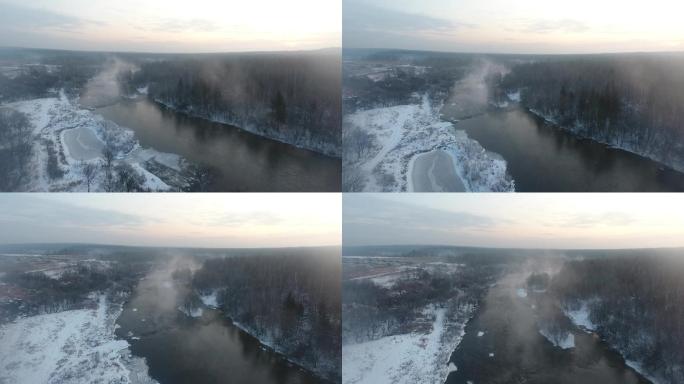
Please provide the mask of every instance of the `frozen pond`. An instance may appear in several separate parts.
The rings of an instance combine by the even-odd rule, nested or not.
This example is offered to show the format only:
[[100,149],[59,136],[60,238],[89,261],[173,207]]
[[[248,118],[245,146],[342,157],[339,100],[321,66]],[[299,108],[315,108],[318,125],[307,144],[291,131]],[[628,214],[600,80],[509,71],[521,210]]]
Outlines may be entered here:
[[410,176],[409,180],[411,184],[410,188],[414,192],[461,192],[466,191],[463,183],[456,173],[453,161],[452,156],[443,150],[438,149],[433,151],[421,154],[415,157],[412,161],[410,169]]
[[66,130],[62,133],[63,143],[71,156],[75,159],[81,161],[85,161],[95,159],[101,156],[104,144],[95,134],[92,130],[84,127],[80,127],[78,128],[70,129]]

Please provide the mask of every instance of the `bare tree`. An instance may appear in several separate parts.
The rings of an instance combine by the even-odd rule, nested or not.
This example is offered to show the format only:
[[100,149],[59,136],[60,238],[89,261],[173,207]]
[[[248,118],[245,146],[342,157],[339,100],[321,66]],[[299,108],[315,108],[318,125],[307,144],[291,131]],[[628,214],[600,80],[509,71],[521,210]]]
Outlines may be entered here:
[[205,165],[199,164],[201,165],[193,165],[188,168],[189,176],[188,190],[191,192],[209,192],[217,179],[217,172],[215,168]]
[[95,163],[89,162],[83,162],[83,160],[80,164],[80,169],[86,183],[87,187],[87,191],[90,192],[91,186],[97,176],[98,171],[98,167]]
[[112,145],[110,141],[107,141],[104,146],[102,152],[102,167],[104,171],[104,187],[105,191],[110,192],[114,191],[116,187],[115,182],[114,169],[114,165],[115,153]]
[[143,185],[145,182],[145,177],[137,172],[130,164],[126,163],[119,163],[115,168],[117,175],[117,186],[119,191],[128,192],[133,192],[142,191]]

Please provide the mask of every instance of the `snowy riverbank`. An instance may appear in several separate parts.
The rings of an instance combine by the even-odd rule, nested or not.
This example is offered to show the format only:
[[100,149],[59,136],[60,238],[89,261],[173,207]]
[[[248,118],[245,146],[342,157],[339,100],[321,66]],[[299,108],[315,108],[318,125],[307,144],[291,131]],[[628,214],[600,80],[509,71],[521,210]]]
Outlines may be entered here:
[[[572,308],[564,308],[563,312],[571,321],[575,326],[586,332],[601,334],[598,330],[599,327],[591,321],[591,309],[592,305],[596,305],[601,306],[599,299],[580,302],[578,307]],[[655,384],[665,384],[667,381],[659,380],[652,372],[648,372],[644,367],[642,362],[628,358],[626,353],[613,345],[610,345],[625,359],[625,364]],[[644,335],[632,335],[637,340],[648,340],[649,338]],[[602,339],[608,343],[603,337]]]
[[329,142],[325,140],[315,140],[308,134],[292,135],[290,130],[285,127],[281,129],[277,129],[266,125],[261,125],[233,118],[225,114],[217,113],[210,114],[198,112],[191,107],[180,109],[173,103],[155,97],[153,101],[171,110],[191,116],[213,122],[233,126],[255,135],[261,136],[265,138],[332,157],[341,157],[341,149],[338,144]]
[[[321,377],[326,377],[326,372],[329,367],[321,366],[311,366],[305,362],[288,356],[285,350],[285,346],[280,345],[277,339],[271,335],[260,332],[255,328],[247,324],[236,321],[228,314],[223,313],[230,318],[234,326],[258,340],[260,344],[277,354],[289,363],[301,369],[315,374]],[[221,310],[218,299],[219,295],[219,290],[214,290],[203,294],[198,292],[199,297],[205,307],[214,310]],[[184,312],[187,316],[196,317],[201,317],[203,309],[199,308],[194,314],[190,313]]]
[[[407,334],[388,336],[379,339],[356,344],[344,345],[342,356],[343,384],[374,384],[393,383],[400,384],[407,383],[419,384],[423,383],[428,384],[444,382],[450,371],[457,368],[447,365],[450,356],[462,339],[466,322],[455,321],[448,318],[446,309],[430,305],[424,309],[423,316],[433,319],[429,333],[414,332]],[[475,308],[466,308],[471,314]]]
[[358,160],[345,162],[344,172],[359,172],[354,178],[362,180],[360,190],[367,192],[388,191],[406,191],[412,188],[411,167],[418,156],[439,149],[443,150],[452,157],[456,174],[461,180],[467,191],[514,191],[514,183],[506,171],[506,162],[499,156],[486,151],[477,141],[470,139],[464,131],[456,130],[451,122],[443,121],[438,112],[441,108],[432,106],[427,95],[416,96],[416,104],[403,105],[359,111],[345,117],[345,126],[362,130],[372,137],[374,149]]
[[[30,167],[31,173],[29,182],[23,189],[27,191],[66,191],[79,192],[89,190],[83,172],[84,165],[88,163],[98,166],[103,163],[103,150],[106,144],[114,151],[114,165],[124,163],[130,165],[143,180],[142,189],[152,191],[167,191],[176,189],[180,186],[170,186],[148,169],[150,164],[159,165],[173,173],[180,173],[184,161],[180,156],[141,148],[132,130],[119,126],[86,109],[81,108],[73,101],[68,99],[63,91],[56,97],[21,101],[3,105],[27,115],[33,129],[33,155]],[[90,191],[104,191],[104,172],[98,172],[90,184]]]
[[[605,145],[609,147],[625,151],[654,161],[679,172],[684,172],[684,154],[676,158],[664,157],[662,151],[645,151],[640,146],[633,142],[628,140],[619,140],[616,138],[612,139],[588,134],[585,126],[581,123],[577,123],[571,126],[567,126],[559,124],[558,119],[554,116],[532,108],[525,108],[531,113],[547,122],[548,124],[568,132],[581,138],[588,139]],[[681,150],[677,153],[684,153],[684,148],[680,148]]]
[[156,383],[147,375],[147,367],[144,360],[131,356],[128,342],[117,338],[114,333],[116,320],[121,313],[121,306],[110,306],[105,294],[92,295],[97,307],[90,309],[79,309],[22,318],[0,327],[0,382],[17,383],[81,383],[85,382],[124,383]]

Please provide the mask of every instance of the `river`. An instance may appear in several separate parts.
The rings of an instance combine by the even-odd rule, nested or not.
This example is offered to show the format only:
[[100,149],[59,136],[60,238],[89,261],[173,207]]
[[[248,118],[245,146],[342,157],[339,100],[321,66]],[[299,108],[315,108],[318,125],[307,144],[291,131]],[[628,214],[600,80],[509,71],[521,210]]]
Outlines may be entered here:
[[150,147],[159,151],[177,154],[192,162],[210,165],[218,171],[218,179],[213,189],[220,191],[339,191],[341,187],[341,160],[255,135],[235,127],[185,115],[164,107],[146,98],[135,100],[121,100],[113,104],[95,109],[95,113],[122,126],[132,129],[143,147]]
[[491,111],[455,124],[456,129],[464,129],[470,137],[478,141],[485,149],[499,154],[507,161],[508,171],[515,181],[516,191],[527,192],[545,191],[550,192],[654,191],[684,191],[684,174],[672,170],[656,162],[629,152],[610,147],[591,140],[583,139],[548,124],[542,119],[520,108],[509,110]]
[[258,340],[241,330],[218,311],[205,308],[201,317],[191,318],[178,310],[179,300],[187,292],[187,288],[172,279],[172,269],[158,269],[146,276],[138,285],[117,321],[117,336],[128,340],[133,355],[146,358],[150,376],[162,384],[194,383],[198,384],[221,383],[305,384],[326,383],[310,373],[288,362],[279,355],[264,347]]
[[489,290],[475,315],[466,326],[464,337],[450,359],[458,368],[447,377],[446,384],[467,383],[535,383],[631,384],[644,384],[649,382],[625,364],[624,359],[597,336],[578,329],[573,330],[575,348],[563,349],[554,346],[540,334],[536,321],[538,317],[534,297],[521,297],[517,291],[524,276],[515,273],[506,276]]

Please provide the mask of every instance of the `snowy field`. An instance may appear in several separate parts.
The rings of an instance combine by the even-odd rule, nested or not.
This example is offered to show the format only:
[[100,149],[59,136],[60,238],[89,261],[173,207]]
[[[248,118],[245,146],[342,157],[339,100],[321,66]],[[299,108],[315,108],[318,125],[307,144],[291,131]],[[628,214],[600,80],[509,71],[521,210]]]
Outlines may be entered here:
[[134,383],[155,383],[147,374],[147,367],[141,359],[131,357],[128,342],[116,338],[114,334],[115,322],[121,311],[120,307],[115,308],[109,306],[105,295],[98,295],[96,309],[80,309],[23,318],[0,327],[0,383]]
[[[145,162],[157,162],[173,170],[180,171],[183,160],[180,156],[141,148],[132,130],[117,125],[86,109],[81,108],[74,102],[68,99],[62,90],[58,97],[28,100],[10,103],[2,106],[26,113],[33,128],[34,140],[30,182],[23,188],[27,191],[86,191],[87,187],[82,170],[83,164],[87,162],[100,165],[103,161],[102,152],[106,142],[110,142],[115,151],[115,163],[124,162],[129,164],[146,179],[142,188],[153,191],[167,191],[173,189],[145,168]],[[90,189],[92,191],[104,191],[103,182],[103,171],[99,173]],[[48,168],[48,162],[54,162],[56,170],[50,172]],[[52,147],[52,155],[48,147]]]
[[367,192],[390,191],[406,191],[412,189],[411,168],[416,157],[422,154],[440,149],[451,156],[456,173],[466,191],[514,191],[514,183],[506,171],[506,162],[498,155],[488,152],[476,141],[469,138],[465,132],[455,130],[453,124],[442,120],[439,113],[440,108],[432,105],[427,95],[415,95],[416,103],[361,111],[345,116],[345,124],[366,131],[374,140],[374,150],[367,155],[351,164],[345,164],[345,172],[359,172],[363,183],[362,190]]
[[424,317],[433,319],[430,333],[414,333],[384,337],[379,339],[358,344],[344,345],[342,349],[342,370],[343,384],[381,384],[388,383],[405,384],[431,384],[444,382],[451,368],[447,364],[450,355],[460,342],[463,335],[465,324],[452,322],[447,318],[445,309],[429,306],[424,309]]

